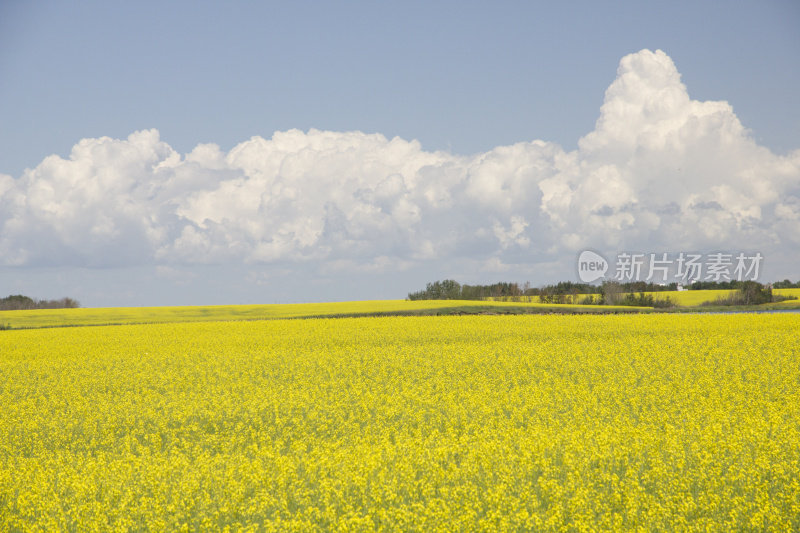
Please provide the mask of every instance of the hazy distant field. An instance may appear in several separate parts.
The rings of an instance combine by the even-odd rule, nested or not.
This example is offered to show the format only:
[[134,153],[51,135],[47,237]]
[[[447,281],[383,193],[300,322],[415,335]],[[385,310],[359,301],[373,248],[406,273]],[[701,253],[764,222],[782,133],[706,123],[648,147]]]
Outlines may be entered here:
[[650,315],[590,316],[430,316],[180,323],[0,331],[0,531],[222,530],[459,531],[489,530],[800,531],[800,356],[798,315]]

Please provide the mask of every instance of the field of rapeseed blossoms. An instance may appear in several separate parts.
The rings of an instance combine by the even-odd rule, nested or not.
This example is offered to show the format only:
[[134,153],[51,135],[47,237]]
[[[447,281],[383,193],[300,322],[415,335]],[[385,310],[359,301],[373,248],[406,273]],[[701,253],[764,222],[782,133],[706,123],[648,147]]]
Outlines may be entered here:
[[366,316],[385,314],[393,315],[435,313],[456,308],[466,311],[481,308],[513,308],[544,312],[558,311],[581,312],[626,312],[650,309],[619,306],[590,307],[574,304],[542,304],[537,301],[529,302],[499,302],[475,300],[381,300],[365,301],[287,304],[195,306],[169,307],[39,309],[31,310],[0,311],[0,325],[10,329],[20,329],[71,326],[223,321],[261,320],[287,318],[313,318]]
[[477,530],[614,531],[800,531],[800,315],[611,315],[605,316],[534,316],[398,317],[179,323],[0,331],[0,531],[244,530],[248,531],[367,530],[470,531]]

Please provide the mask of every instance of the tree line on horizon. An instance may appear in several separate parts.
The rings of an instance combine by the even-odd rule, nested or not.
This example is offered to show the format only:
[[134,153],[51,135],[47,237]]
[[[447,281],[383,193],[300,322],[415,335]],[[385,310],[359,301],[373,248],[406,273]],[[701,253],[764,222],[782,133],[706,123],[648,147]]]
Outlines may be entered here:
[[78,308],[80,305],[78,301],[69,297],[53,300],[38,300],[22,295],[10,295],[0,299],[0,310],[25,310],[48,309]]

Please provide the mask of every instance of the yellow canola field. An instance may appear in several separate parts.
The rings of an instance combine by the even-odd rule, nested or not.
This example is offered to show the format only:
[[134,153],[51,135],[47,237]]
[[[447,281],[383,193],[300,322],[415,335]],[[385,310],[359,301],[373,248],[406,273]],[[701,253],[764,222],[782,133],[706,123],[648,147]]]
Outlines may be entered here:
[[[720,298],[724,298],[731,294],[736,292],[736,290],[695,290],[673,291],[646,292],[643,294],[652,296],[657,300],[663,300],[668,299],[678,306],[687,307],[693,307],[698,306],[706,302],[712,302]],[[774,289],[773,293],[777,295],[793,296],[800,299],[800,289]],[[530,296],[528,297],[518,297],[517,299],[524,302],[539,302],[539,296]],[[792,306],[797,304],[798,300],[787,300],[774,305],[783,305]],[[490,298],[490,300],[498,302],[515,299],[510,297]],[[583,294],[576,297],[577,301],[581,301],[589,295]],[[600,298],[600,294],[591,295],[596,300]],[[635,296],[639,293],[633,293]]]
[[[492,302],[472,300],[421,300],[417,301],[395,300],[377,300],[318,303],[250,305],[237,305],[121,308],[88,308],[0,311],[0,326],[8,326],[14,329],[72,326],[221,321],[260,320],[288,318],[350,316],[385,313],[408,313],[418,311],[445,309],[456,307],[483,307],[487,306],[553,308],[575,308],[579,311],[586,311],[586,306],[559,304]],[[632,307],[616,306],[604,306],[603,310],[615,310],[631,311]]]
[[674,303],[679,306],[683,306],[687,307],[698,306],[703,303],[713,301],[719,298],[723,298],[736,291],[726,290],[687,290],[683,291],[673,291],[651,292],[644,293],[660,299],[668,298]]
[[[798,299],[800,299],[800,288],[794,288],[790,289],[774,289],[772,293],[779,295],[793,296]],[[793,305],[798,303],[798,300],[786,300],[778,304],[785,305]]]
[[514,531],[800,531],[800,315],[741,315],[674,315],[397,317],[190,323],[0,331],[0,531],[169,531],[194,530],[269,531]]
[[[721,296],[724,297],[735,291],[727,290],[687,290],[685,291],[669,291],[645,292],[644,295],[651,295],[657,300],[664,300],[668,298],[675,304],[679,306],[697,306],[705,302],[714,300]],[[579,303],[590,296],[596,301],[600,298],[601,294],[580,294],[574,297],[566,295],[567,301],[572,298]],[[518,297],[519,300],[533,302],[539,302],[539,296],[530,296],[528,297]],[[498,298],[492,298],[493,301],[503,301],[513,299],[513,297],[502,297]],[[640,293],[632,293],[637,296]]]
[[[655,298],[662,297],[668,297],[679,306],[697,306],[706,302],[713,302],[719,298],[723,298],[738,291],[732,290],[686,290],[684,291],[669,291],[645,293],[652,294]],[[794,296],[800,298],[800,289],[774,289],[772,294],[779,295]],[[797,300],[787,300],[779,304],[798,304]]]

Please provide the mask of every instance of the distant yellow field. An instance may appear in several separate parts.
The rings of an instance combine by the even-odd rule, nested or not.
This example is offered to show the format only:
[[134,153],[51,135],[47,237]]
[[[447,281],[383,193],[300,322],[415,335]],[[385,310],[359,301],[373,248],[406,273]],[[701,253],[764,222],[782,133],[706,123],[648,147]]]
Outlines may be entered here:
[[[706,302],[711,302],[721,297],[723,298],[736,291],[726,290],[691,290],[687,291],[671,291],[651,293],[656,297],[659,295],[666,296],[681,306],[696,306]],[[774,289],[772,293],[796,297],[800,298],[800,289]],[[786,301],[787,305],[792,301]]]
[[0,311],[0,322],[4,321],[16,328],[71,325],[96,325],[208,321],[221,320],[251,320],[346,314],[402,311],[418,309],[434,309],[453,305],[446,301],[425,301],[411,302],[400,300],[387,300],[385,301],[367,301],[295,304],[196,306],[162,307],[114,308],[85,308],[23,311]]
[[[706,302],[712,302],[721,297],[723,298],[736,291],[730,290],[687,290],[683,291],[669,291],[645,292],[646,295],[651,295],[656,299],[664,299],[668,298],[674,303],[679,306],[691,307],[700,305]],[[539,296],[531,296],[533,297],[499,298],[489,298],[493,301],[506,301],[539,302]],[[800,299],[800,289],[775,289],[773,294],[781,294],[794,296]],[[576,300],[580,301],[589,295],[578,295]],[[782,302],[786,305],[791,305],[791,301]],[[595,298],[599,298],[599,295],[590,295]]]
[[[97,325],[114,325],[146,323],[198,322],[220,320],[258,320],[288,318],[339,316],[350,316],[362,314],[410,312],[417,310],[432,310],[456,307],[503,306],[574,308],[581,311],[586,310],[586,306],[575,304],[541,304],[538,297],[521,297],[517,298],[491,298],[485,301],[465,300],[390,300],[289,304],[162,307],[121,308],[88,308],[18,311],[0,311],[0,326],[8,325],[14,328],[28,328]],[[703,290],[699,291],[668,291],[651,293],[656,299],[668,297],[679,306],[695,306],[729,294],[728,290]],[[776,289],[774,293],[793,295],[800,298],[800,289]],[[603,306],[607,310],[632,310],[629,306]],[[781,304],[787,306],[796,305],[797,302],[788,301]]]
[[768,531],[800,531],[800,352],[797,341],[800,315],[716,315],[648,314],[592,316],[435,316],[180,323],[0,331],[0,531]]
[[[664,299],[668,297],[671,301],[681,306],[691,306],[698,305],[703,302],[716,299],[720,295],[726,295],[732,291],[726,290],[702,290],[698,291],[671,291],[645,292],[646,295],[652,295],[657,299]],[[503,297],[491,298],[488,300],[500,302],[504,301],[539,302],[540,300],[538,296],[522,296],[520,297]],[[580,294],[576,296],[565,295],[566,300],[581,301],[588,297],[592,297],[595,301],[600,298],[600,294]]]
[[[795,288],[793,289],[774,289],[773,292],[775,294],[793,296],[800,299],[800,288]],[[788,305],[792,304],[791,299],[780,303]],[[793,303],[797,303],[796,299]]]
[[[580,310],[586,310],[583,306],[532,303],[492,302],[469,300],[423,300],[417,301],[395,300],[377,300],[373,301],[289,304],[208,306],[117,308],[88,308],[18,311],[0,311],[0,325],[6,324],[13,328],[31,328],[64,326],[111,325],[150,323],[197,322],[227,320],[256,320],[309,317],[344,316],[363,314],[409,312],[417,310],[432,310],[459,307],[497,306],[544,307],[565,308],[576,307]],[[632,310],[630,307],[609,306],[606,309]]]
[[705,302],[713,301],[720,297],[725,297],[736,291],[724,290],[687,290],[685,291],[669,291],[646,293],[651,294],[656,298],[668,298],[677,305],[686,307],[697,306]]

